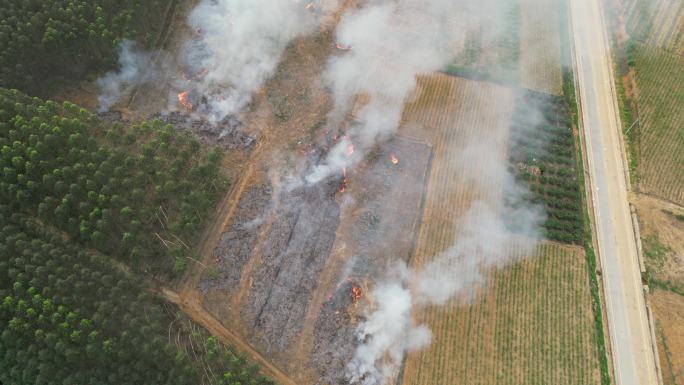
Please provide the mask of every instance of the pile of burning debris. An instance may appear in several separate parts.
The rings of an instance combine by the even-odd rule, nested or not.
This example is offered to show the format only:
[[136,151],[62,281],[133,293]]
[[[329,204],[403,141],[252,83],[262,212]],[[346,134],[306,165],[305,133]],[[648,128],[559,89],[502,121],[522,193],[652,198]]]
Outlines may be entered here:
[[247,134],[241,129],[242,124],[235,116],[228,116],[215,124],[205,119],[197,119],[183,112],[174,111],[167,114],[157,114],[155,117],[163,121],[176,127],[190,130],[201,137],[216,143],[229,150],[241,150],[250,151],[256,146],[256,137]]

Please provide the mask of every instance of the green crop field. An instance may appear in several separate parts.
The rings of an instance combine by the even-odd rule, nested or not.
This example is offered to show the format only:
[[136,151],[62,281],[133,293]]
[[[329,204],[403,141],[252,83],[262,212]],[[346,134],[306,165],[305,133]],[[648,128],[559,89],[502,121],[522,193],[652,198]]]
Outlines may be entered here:
[[638,44],[634,54],[634,66],[638,90],[636,95],[639,123],[632,135],[637,145],[638,166],[637,171],[640,181],[640,187],[644,190],[680,204],[684,204],[684,133],[684,87],[684,57],[660,49]]
[[429,308],[421,316],[434,333],[432,345],[426,350],[410,356],[405,370],[404,385],[479,384],[557,384],[587,385],[600,383],[599,363],[589,286],[589,277],[584,254],[581,249],[544,244],[538,248],[538,255],[489,276],[486,287],[471,304],[463,305],[458,299],[445,308]]

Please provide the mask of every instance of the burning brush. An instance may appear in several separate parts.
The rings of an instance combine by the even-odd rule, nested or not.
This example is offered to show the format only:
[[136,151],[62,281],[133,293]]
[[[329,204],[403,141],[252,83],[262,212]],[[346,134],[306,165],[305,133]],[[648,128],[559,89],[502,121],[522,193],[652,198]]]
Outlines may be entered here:
[[177,95],[179,103],[181,106],[189,110],[193,110],[193,105],[191,101],[189,99],[189,95],[190,91],[184,91],[186,92],[182,92]]
[[353,302],[355,302],[359,301],[362,297],[362,291],[360,287],[356,285],[352,285],[351,292],[351,297]]

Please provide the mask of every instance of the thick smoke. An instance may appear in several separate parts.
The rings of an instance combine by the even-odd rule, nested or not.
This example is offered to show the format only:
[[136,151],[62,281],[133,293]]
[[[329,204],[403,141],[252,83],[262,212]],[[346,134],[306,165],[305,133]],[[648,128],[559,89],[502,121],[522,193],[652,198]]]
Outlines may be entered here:
[[[545,217],[541,207],[528,205],[524,202],[526,190],[517,184],[507,168],[506,155],[500,152],[501,138],[496,138],[496,132],[486,131],[467,142],[455,161],[463,165],[464,181],[474,191],[478,191],[478,196],[456,226],[452,236],[454,243],[449,249],[436,256],[431,262],[412,271],[402,263],[398,263],[393,272],[382,280],[373,290],[371,295],[379,306],[370,311],[367,320],[359,325],[356,331],[360,344],[347,368],[347,376],[351,382],[366,385],[381,385],[396,377],[402,359],[407,352],[425,347],[430,341],[430,331],[423,325],[416,325],[410,316],[422,307],[432,305],[441,306],[457,298],[464,302],[470,301],[475,287],[485,285],[487,272],[514,262],[519,256],[532,254],[540,237],[539,228]],[[468,166],[468,159],[482,159],[481,153],[489,154],[476,169]],[[514,223],[504,220],[514,217]]]
[[[416,87],[416,75],[444,69],[464,45],[467,32],[477,28],[480,20],[497,14],[498,9],[495,3],[501,3],[507,0],[483,0],[477,3],[472,0],[371,0],[363,8],[346,13],[336,31],[338,44],[351,49],[330,60],[325,77],[334,95],[335,105],[327,123],[334,128],[340,128],[349,112],[353,113],[355,120],[347,133],[355,145],[363,153],[377,141],[386,138],[396,131],[400,121],[403,104]],[[306,178],[311,183],[315,183],[357,162],[361,157],[341,157],[345,143],[337,143],[341,149],[333,150],[325,162],[314,169]]]
[[134,43],[129,40],[123,40],[119,46],[119,69],[106,74],[101,78],[96,81],[102,93],[98,96],[99,112],[104,112],[109,110],[123,95],[131,90],[136,85],[148,80],[153,72],[145,72],[151,63],[151,58],[149,54],[136,50]]
[[220,119],[228,115],[235,114],[250,102],[252,95],[275,71],[288,44],[294,39],[312,32],[317,28],[323,16],[335,9],[336,0],[321,0],[308,3],[289,0],[203,0],[189,15],[189,24],[196,32],[197,38],[188,42],[185,48],[185,61],[192,75],[200,74],[197,84],[192,85],[198,92],[208,98],[206,109],[213,118]]
[[[468,34],[476,33],[484,40],[498,37],[497,21],[501,20],[501,8],[508,0],[369,0],[363,7],[346,13],[336,31],[338,45],[351,48],[330,59],[325,76],[334,97],[335,105],[328,118],[329,127],[343,131],[345,135],[330,152],[322,164],[315,167],[305,179],[310,183],[316,183],[359,162],[372,146],[390,137],[399,127],[404,104],[416,90],[417,75],[443,70],[463,47]],[[376,305],[356,330],[360,344],[347,368],[349,382],[370,385],[383,384],[396,376],[402,359],[409,350],[422,348],[430,343],[430,331],[423,325],[417,325],[411,317],[418,307],[444,304],[458,298],[468,301],[474,287],[484,284],[487,272],[512,262],[517,256],[532,252],[540,236],[537,230],[544,219],[542,209],[524,205],[525,190],[515,184],[513,176],[507,171],[507,156],[500,151],[504,139],[483,133],[464,146],[461,162],[468,164],[483,153],[492,154],[472,173],[464,166],[465,177],[463,182],[480,194],[456,227],[453,246],[436,257],[431,263],[414,270],[398,263],[389,275],[376,284],[371,295]],[[506,218],[515,218],[514,228]],[[352,144],[356,151],[347,151]],[[351,113],[353,122],[347,122]]]
[[[238,112],[251,101],[252,96],[275,71],[287,46],[296,38],[312,32],[333,13],[337,10],[337,0],[318,0],[307,2],[292,0],[202,0],[189,15],[188,24],[193,32],[177,57],[167,63],[158,64],[150,70],[149,66],[154,65],[149,54],[136,51],[131,41],[123,41],[120,50],[120,70],[106,74],[98,83],[103,91],[99,98],[101,110],[107,110],[135,86],[155,80],[149,77],[170,71],[170,62],[183,63],[186,78],[173,85],[184,91],[191,89],[193,93],[206,99],[197,113],[203,117],[218,120]],[[170,96],[172,110],[176,109],[178,102],[176,91]]]

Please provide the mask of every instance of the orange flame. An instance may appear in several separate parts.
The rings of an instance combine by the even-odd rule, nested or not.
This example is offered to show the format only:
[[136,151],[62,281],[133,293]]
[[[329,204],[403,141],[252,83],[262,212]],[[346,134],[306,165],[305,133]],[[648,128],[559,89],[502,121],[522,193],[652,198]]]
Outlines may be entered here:
[[178,94],[178,100],[180,104],[184,107],[188,109],[192,109],[193,105],[192,104],[188,99],[189,90]]
[[392,154],[391,153],[390,158],[392,164],[397,165],[399,163],[399,159],[395,156]]
[[341,184],[341,186],[339,192],[341,193],[345,192],[348,182],[346,167],[343,167],[342,170],[343,178]]
[[351,296],[354,303],[355,302],[362,298],[362,293],[361,289],[357,286],[352,286],[351,292]]

